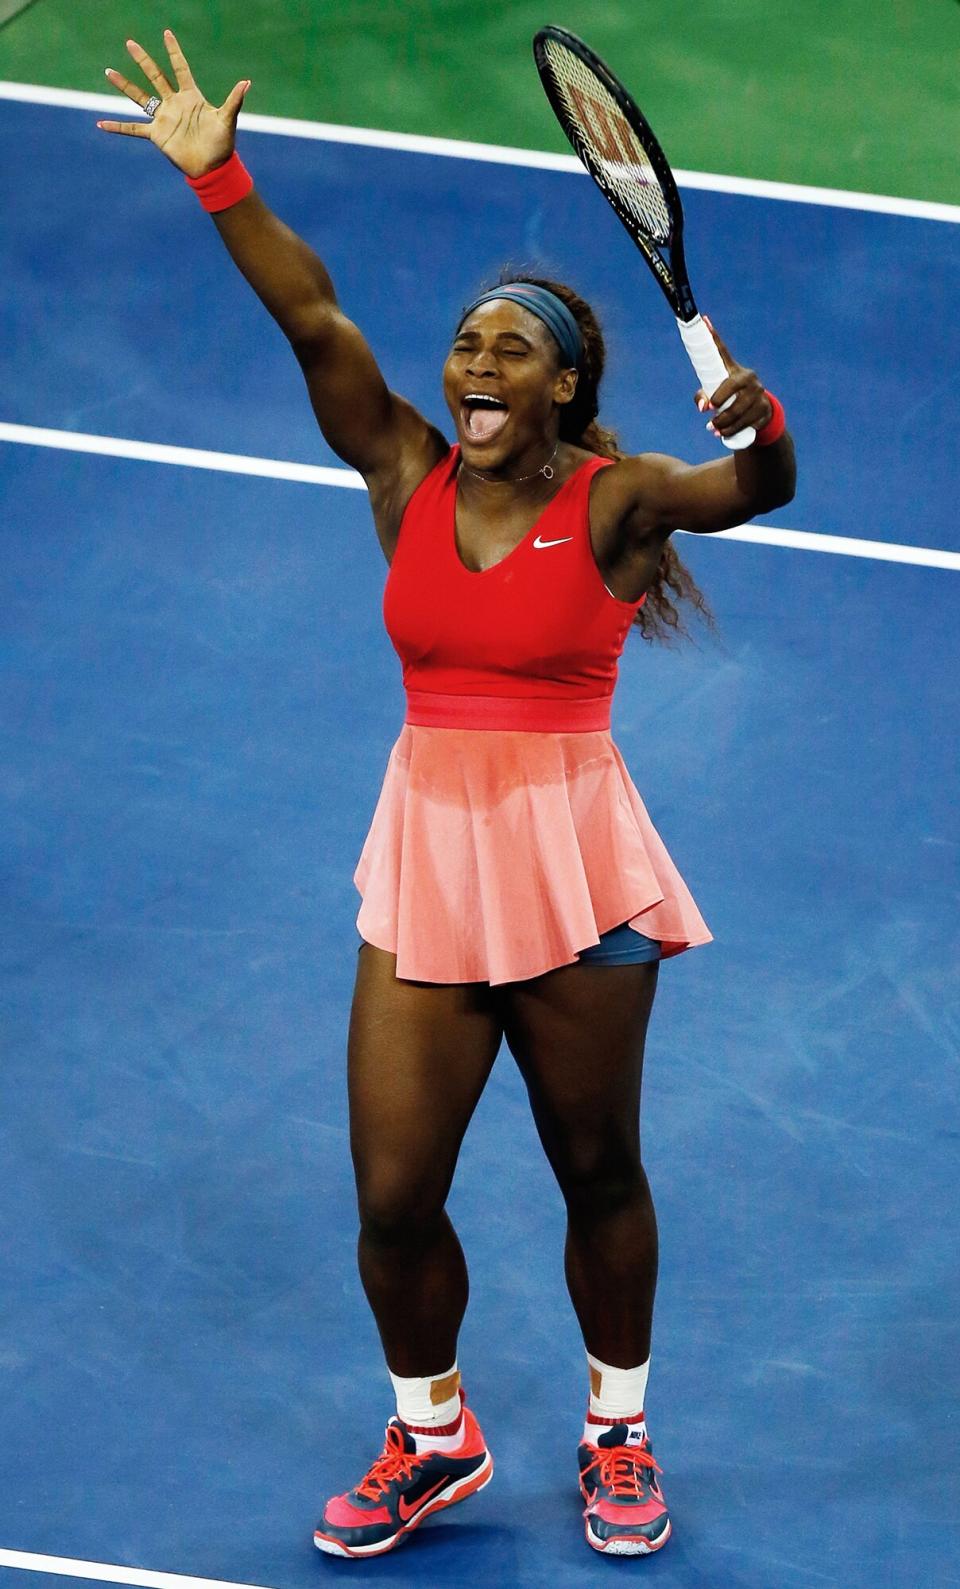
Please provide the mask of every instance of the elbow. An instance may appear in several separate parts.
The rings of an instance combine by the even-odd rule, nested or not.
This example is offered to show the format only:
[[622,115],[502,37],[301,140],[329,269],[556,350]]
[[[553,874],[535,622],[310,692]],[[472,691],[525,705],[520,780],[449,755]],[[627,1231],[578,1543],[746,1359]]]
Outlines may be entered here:
[[327,304],[313,303],[290,315],[282,328],[298,361],[304,369],[312,367],[324,359],[335,332],[335,316]]

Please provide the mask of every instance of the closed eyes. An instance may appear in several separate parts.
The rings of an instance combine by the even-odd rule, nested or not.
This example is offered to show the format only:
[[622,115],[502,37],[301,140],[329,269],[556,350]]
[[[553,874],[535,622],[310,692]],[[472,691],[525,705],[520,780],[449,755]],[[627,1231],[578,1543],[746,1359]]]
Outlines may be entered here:
[[[528,350],[524,348],[499,348],[499,352],[501,356],[510,357],[527,357]],[[454,344],[453,352],[467,353],[475,351],[473,344]]]

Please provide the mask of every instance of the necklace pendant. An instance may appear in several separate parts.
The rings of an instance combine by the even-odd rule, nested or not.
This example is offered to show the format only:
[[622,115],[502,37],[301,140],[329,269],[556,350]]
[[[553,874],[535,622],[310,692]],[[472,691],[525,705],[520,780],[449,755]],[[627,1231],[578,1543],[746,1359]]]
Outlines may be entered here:
[[542,473],[547,480],[551,480],[554,476],[555,470],[548,464],[543,466]]

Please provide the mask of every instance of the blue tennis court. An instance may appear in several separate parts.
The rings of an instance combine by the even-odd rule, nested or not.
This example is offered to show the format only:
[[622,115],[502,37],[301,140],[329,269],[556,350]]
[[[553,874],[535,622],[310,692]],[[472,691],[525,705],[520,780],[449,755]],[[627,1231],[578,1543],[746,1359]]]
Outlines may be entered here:
[[[628,638],[614,710],[614,736],[717,941],[664,967],[648,1047],[643,1121],[663,1246],[648,1413],[677,1527],[669,1549],[636,1567],[603,1566],[584,1545],[574,1456],[586,1395],[581,1339],[562,1279],[563,1208],[505,1048],[467,1136],[450,1204],[470,1264],[472,1292],[459,1359],[498,1466],[494,1482],[465,1508],[363,1569],[318,1556],[310,1539],[321,1501],[370,1462],[392,1406],[377,1335],[356,1275],[354,1194],[346,1131],[345,1040],[356,945],[353,869],[403,711],[399,669],[379,616],[385,567],[360,490],[8,441],[2,444],[4,1055],[0,1109],[0,1550],[158,1572],[291,1589],[358,1571],[371,1583],[580,1585],[620,1571],[703,1589],[803,1589],[960,1584],[956,1443],[958,1046],[957,575],[953,569],[687,535],[679,548],[715,609],[721,637],[671,651]],[[0,173],[6,215],[2,423],[322,466],[331,464],[288,349],[171,167],[138,145],[96,135],[91,112],[0,100],[0,139],[30,156]],[[690,271],[720,332],[785,399],[802,469],[797,497],[771,524],[912,548],[960,549],[953,386],[960,338],[944,314],[960,267],[960,226],[915,217],[689,190]],[[247,132],[241,146],[265,199],[317,248],[395,388],[443,424],[439,371],[458,309],[505,262],[549,267],[597,304],[612,350],[603,411],[629,448],[710,458],[684,352],[652,286],[588,180],[561,172]],[[46,1575],[7,1561],[7,1575],[31,1589]]]

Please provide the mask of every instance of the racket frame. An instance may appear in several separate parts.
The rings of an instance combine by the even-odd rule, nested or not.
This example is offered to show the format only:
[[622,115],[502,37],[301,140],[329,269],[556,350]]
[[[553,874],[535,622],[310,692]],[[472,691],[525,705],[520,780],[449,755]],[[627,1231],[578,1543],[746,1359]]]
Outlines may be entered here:
[[[698,313],[687,274],[683,236],[684,220],[682,204],[676,182],[666,157],[649,123],[629,93],[600,58],[576,35],[559,26],[549,25],[538,31],[533,42],[535,62],[553,111],[580,159],[649,263],[660,286],[678,319],[690,322]],[[595,172],[596,162],[571,121],[554,82],[545,47],[551,38],[579,57],[601,82],[642,144],[661,189],[671,221],[672,234],[665,246],[669,253],[669,267],[665,262],[655,241],[644,233],[638,222],[625,213],[608,191],[601,172]]]
[[[704,390],[709,397],[729,374],[707,325],[700,317],[688,278],[683,237],[684,215],[678,187],[666,156],[649,123],[626,88],[585,42],[565,28],[550,24],[537,32],[533,41],[535,63],[551,108],[579,159],[643,255],[674,314],[682,340]],[[553,76],[546,47],[551,39],[570,51],[597,77],[640,142],[661,190],[672,227],[668,240],[661,246],[625,209],[610,190],[597,161],[569,115]],[[732,436],[720,438],[727,447],[737,451],[753,443],[757,432],[750,426]],[[731,396],[721,407],[726,407],[735,400]],[[666,248],[669,264],[660,251]]]

